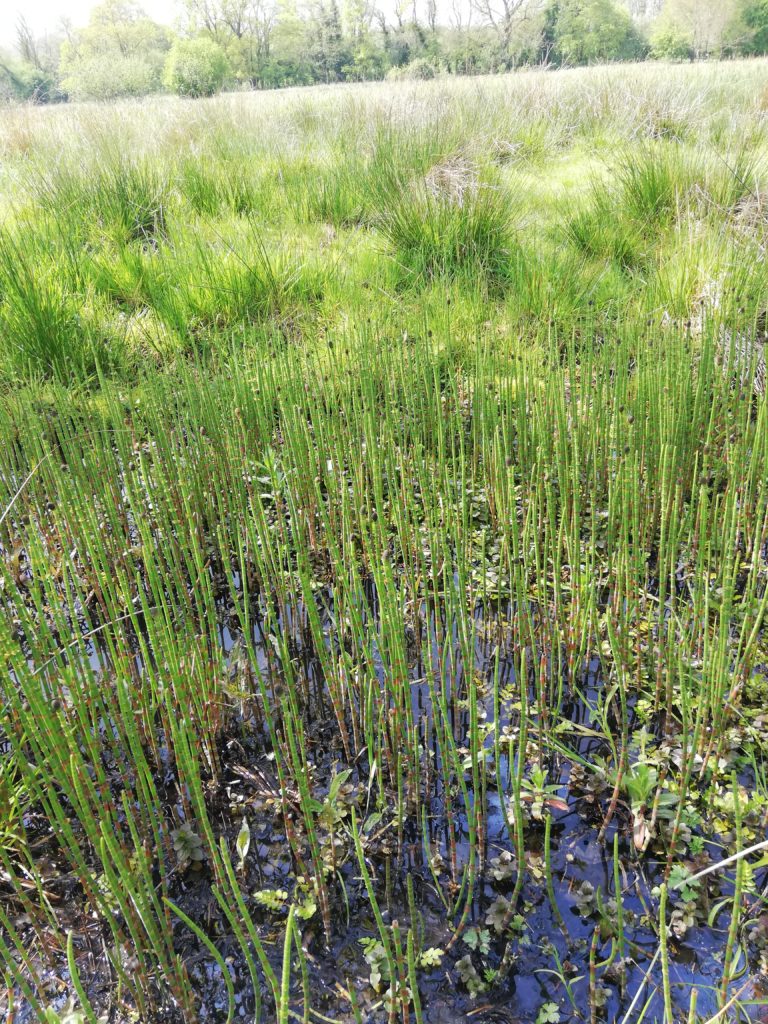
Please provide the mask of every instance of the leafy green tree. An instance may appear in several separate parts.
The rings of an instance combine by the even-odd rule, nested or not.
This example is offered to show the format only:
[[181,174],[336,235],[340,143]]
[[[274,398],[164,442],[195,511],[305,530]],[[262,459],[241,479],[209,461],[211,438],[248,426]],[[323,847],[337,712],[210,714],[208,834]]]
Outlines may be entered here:
[[646,24],[654,20],[662,11],[664,0],[624,0],[624,3],[634,22],[641,25]]
[[557,0],[554,24],[554,56],[561,62],[572,64],[586,64],[604,61],[638,59],[644,55],[644,42],[626,10],[620,8],[611,0]]
[[743,20],[746,30],[745,38],[741,48],[745,54],[768,54],[768,0],[751,0],[746,5],[743,14]]
[[315,9],[312,24],[312,33],[313,43],[311,52],[312,62],[319,72],[318,76],[322,81],[329,82],[337,81],[343,79],[343,70],[351,61],[351,54],[344,38],[339,8],[336,0],[320,0]]
[[514,37],[518,22],[529,16],[531,7],[535,5],[529,0],[470,0],[471,6],[483,23],[490,26],[494,31],[496,38],[495,50],[506,64],[514,51]]
[[373,15],[373,8],[370,0],[342,0],[342,21],[345,35],[353,46],[359,46],[367,40],[370,31]]
[[351,62],[342,69],[344,78],[351,81],[364,81],[381,79],[384,75],[386,68],[386,59],[383,50],[367,35],[353,51]]
[[407,32],[404,26],[393,28],[387,25],[382,18],[381,31],[387,65],[391,68],[403,67],[409,62],[413,54],[413,48]]
[[180,95],[194,98],[210,96],[221,90],[229,69],[228,63],[222,47],[209,37],[202,36],[191,39],[177,40],[169,52],[164,75],[164,82],[169,89]]
[[34,87],[28,80],[28,74],[32,70],[29,65],[19,63],[4,55],[0,55],[0,101],[19,100],[28,100],[33,98]]
[[185,21],[188,34],[206,34],[224,50],[231,71],[238,80],[256,86],[264,84],[265,70],[272,57],[272,39],[278,15],[277,0],[184,0]]
[[12,92],[18,98],[37,103],[55,102],[67,98],[59,88],[59,63],[60,39],[47,35],[37,37],[24,17],[19,17],[16,28],[16,48],[19,58],[18,62],[12,60],[3,62],[3,67],[12,85]]
[[544,64],[548,63],[555,52],[557,40],[557,27],[560,5],[556,0],[548,5],[544,12],[544,16],[540,39],[539,52],[539,63]]
[[262,71],[262,83],[265,87],[274,88],[283,86],[311,84],[316,78],[310,55],[310,22],[304,10],[299,10],[296,0],[276,0],[275,20],[271,36],[269,56]]
[[93,10],[87,27],[71,34],[61,47],[60,71],[62,86],[70,96],[80,99],[109,99],[121,96],[138,96],[160,90],[162,82],[162,71],[171,40],[170,31],[150,20],[133,0],[106,0]]
[[667,27],[659,30],[652,35],[650,56],[654,59],[661,60],[676,61],[693,59],[694,52],[690,42],[684,33],[672,27]]
[[655,27],[655,35],[665,31],[672,31],[686,40],[693,52],[694,57],[698,58],[722,54],[728,46],[738,19],[738,0],[666,0],[662,13]]
[[24,60],[20,61],[0,56],[0,99],[23,101],[35,103],[44,103],[60,101],[66,98],[59,88],[55,74],[51,71],[47,71]]

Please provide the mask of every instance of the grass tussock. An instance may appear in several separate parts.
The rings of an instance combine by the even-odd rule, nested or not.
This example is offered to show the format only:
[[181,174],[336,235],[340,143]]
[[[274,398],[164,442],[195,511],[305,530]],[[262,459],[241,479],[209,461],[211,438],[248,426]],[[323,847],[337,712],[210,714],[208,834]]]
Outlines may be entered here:
[[393,192],[390,204],[381,211],[379,227],[399,270],[409,278],[427,280],[436,277],[451,279],[459,277],[484,279],[493,284],[499,284],[506,277],[516,243],[514,209],[510,193],[500,185],[480,178],[474,168],[460,163],[445,162],[430,169],[423,179],[401,183]]

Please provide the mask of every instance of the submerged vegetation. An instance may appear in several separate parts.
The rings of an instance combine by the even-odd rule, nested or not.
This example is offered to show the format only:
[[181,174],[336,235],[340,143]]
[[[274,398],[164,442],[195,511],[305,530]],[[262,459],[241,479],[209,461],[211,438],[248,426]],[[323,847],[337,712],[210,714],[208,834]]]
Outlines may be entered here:
[[765,398],[768,214],[768,63],[620,68],[464,81],[7,113],[0,128],[0,649],[3,659],[0,779],[0,947],[6,1020],[65,1022],[393,1021],[704,1022],[765,1019],[768,964],[768,774],[768,409]]

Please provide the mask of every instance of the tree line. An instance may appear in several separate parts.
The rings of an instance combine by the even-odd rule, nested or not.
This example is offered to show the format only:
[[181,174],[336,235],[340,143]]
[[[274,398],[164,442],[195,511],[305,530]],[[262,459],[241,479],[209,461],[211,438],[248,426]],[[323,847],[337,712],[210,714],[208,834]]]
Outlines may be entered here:
[[142,96],[166,90],[188,96],[208,96],[224,88],[271,88],[318,83],[404,78],[425,79],[441,74],[489,74],[534,65],[574,66],[607,61],[648,59],[687,60],[768,53],[768,0],[442,0],[396,0],[385,14],[375,0],[180,0],[178,21],[173,29],[152,21],[136,0],[105,0],[93,9],[87,26],[77,29],[65,20],[51,32],[39,38],[23,19],[18,23],[14,51],[0,55],[0,97],[38,102]]

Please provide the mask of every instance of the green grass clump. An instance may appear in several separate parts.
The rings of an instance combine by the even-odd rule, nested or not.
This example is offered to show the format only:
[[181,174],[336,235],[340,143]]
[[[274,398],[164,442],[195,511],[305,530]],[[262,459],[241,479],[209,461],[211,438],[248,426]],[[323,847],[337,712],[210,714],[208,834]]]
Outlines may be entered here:
[[163,236],[167,209],[171,196],[170,180],[163,170],[146,161],[130,161],[121,156],[112,156],[95,171],[81,165],[64,164],[33,180],[30,187],[41,209],[56,219],[62,216],[66,219],[61,231],[69,232],[74,226],[78,234],[86,230],[91,237],[103,234],[125,244],[133,242],[154,243]]
[[668,226],[682,211],[695,180],[695,170],[686,151],[679,146],[666,144],[652,146],[638,152],[630,152],[617,169],[617,183],[622,209],[642,225],[658,229]]
[[212,160],[201,163],[200,158],[188,157],[181,162],[177,172],[177,185],[182,197],[196,214],[212,218],[230,211],[239,215],[247,215],[258,212],[262,207],[264,200],[262,183],[257,175],[253,174],[246,156],[241,160]]
[[103,338],[99,329],[102,310],[97,296],[76,286],[69,271],[71,266],[66,255],[54,262],[48,247],[39,248],[36,239],[31,238],[23,250],[15,239],[6,235],[0,238],[0,323],[5,339],[0,364],[8,378],[32,379],[50,376],[74,381],[91,379],[99,367],[106,372],[119,370],[124,356],[118,337]]
[[322,295],[322,274],[288,256],[283,250],[271,253],[268,240],[262,238],[254,227],[229,223],[222,234],[209,232],[203,224],[197,230],[179,227],[161,250],[143,254],[141,261],[140,288],[145,302],[167,326],[179,336],[193,339],[197,332],[262,322],[271,317],[284,317],[298,308],[316,303]]
[[480,181],[465,181],[462,168],[457,174],[458,181],[453,181],[450,164],[442,176],[437,176],[433,184],[422,182],[402,183],[399,197],[392,196],[391,205],[382,210],[380,228],[399,271],[412,280],[428,280],[436,277],[474,279],[479,277],[493,284],[499,284],[507,276],[515,245],[513,207],[506,190]]
[[642,227],[631,218],[619,216],[616,199],[604,191],[604,186],[595,186],[594,196],[590,205],[574,214],[567,223],[567,232],[569,240],[588,257],[617,264],[624,270],[630,270],[642,262],[645,257],[646,247]]

